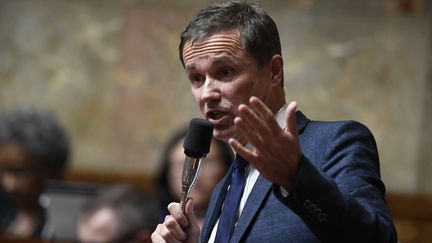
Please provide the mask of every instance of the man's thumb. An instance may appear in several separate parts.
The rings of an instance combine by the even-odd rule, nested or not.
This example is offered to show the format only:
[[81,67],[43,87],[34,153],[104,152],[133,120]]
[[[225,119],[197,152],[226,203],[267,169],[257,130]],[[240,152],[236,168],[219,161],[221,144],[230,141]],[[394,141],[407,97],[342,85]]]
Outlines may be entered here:
[[185,210],[185,214],[189,222],[189,223],[196,224],[197,224],[197,220],[195,215],[194,212],[193,203],[193,199],[191,198],[189,198],[186,203]]
[[187,230],[188,232],[188,238],[191,239],[198,239],[200,232],[200,227],[199,227],[197,219],[194,213],[193,204],[193,199],[191,198],[190,197],[186,203],[185,212],[185,214],[189,222],[189,225]]

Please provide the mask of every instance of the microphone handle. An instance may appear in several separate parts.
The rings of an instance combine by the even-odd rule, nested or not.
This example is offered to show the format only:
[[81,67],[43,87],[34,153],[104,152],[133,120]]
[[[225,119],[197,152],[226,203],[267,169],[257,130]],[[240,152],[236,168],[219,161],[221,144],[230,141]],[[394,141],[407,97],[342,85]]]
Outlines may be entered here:
[[186,203],[190,192],[195,184],[197,179],[201,163],[201,162],[203,158],[194,158],[187,156],[186,155],[183,168],[182,179],[182,192],[181,199],[180,201],[183,212],[184,212]]

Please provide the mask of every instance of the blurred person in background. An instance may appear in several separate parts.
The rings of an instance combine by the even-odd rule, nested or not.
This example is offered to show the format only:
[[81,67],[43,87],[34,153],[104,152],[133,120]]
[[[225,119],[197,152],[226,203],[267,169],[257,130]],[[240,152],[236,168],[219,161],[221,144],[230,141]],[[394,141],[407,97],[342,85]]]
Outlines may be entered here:
[[78,237],[81,242],[89,243],[130,242],[142,243],[151,242],[150,236],[152,231],[158,223],[161,210],[156,198],[145,193],[138,189],[128,185],[123,184],[121,185],[115,185],[101,190],[98,196],[87,201],[82,208],[82,212],[78,217],[77,225]]
[[19,238],[36,238],[49,239],[52,232],[48,223],[45,211],[38,201],[46,179],[61,179],[68,161],[70,147],[68,137],[64,129],[50,112],[27,106],[23,106],[11,111],[0,113],[0,206],[5,213],[0,213],[0,231],[2,235]]
[[[195,185],[191,192],[190,196],[194,201],[194,207],[199,223],[202,224],[204,219],[212,191],[216,185],[223,177],[226,173],[234,157],[232,150],[228,144],[219,140],[213,139],[211,145],[210,152],[201,164],[200,171]],[[158,177],[158,187],[160,195],[161,205],[165,210],[163,216],[164,218],[168,213],[166,208],[169,203],[175,201],[179,202],[182,191],[182,179],[183,165],[185,157],[183,145],[184,139],[186,135],[186,129],[183,129],[172,136],[168,142],[162,155],[162,168]]]

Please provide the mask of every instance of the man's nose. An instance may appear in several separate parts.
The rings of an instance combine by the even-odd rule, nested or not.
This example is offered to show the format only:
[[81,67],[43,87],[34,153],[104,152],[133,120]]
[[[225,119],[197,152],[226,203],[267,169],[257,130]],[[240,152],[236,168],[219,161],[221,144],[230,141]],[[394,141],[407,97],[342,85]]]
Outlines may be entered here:
[[204,87],[202,95],[202,100],[207,103],[212,101],[219,100],[220,100],[221,96],[220,88],[219,86],[219,82],[211,77],[206,77],[206,82],[204,83]]
[[17,180],[15,176],[10,173],[6,172],[5,172],[1,174],[1,185],[3,189],[7,192],[12,192],[16,189],[17,185]]

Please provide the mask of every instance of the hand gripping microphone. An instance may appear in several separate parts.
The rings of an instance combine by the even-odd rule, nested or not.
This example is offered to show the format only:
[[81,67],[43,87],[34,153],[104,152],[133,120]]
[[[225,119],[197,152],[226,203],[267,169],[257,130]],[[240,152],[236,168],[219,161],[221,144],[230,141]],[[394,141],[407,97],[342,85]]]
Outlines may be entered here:
[[182,185],[181,206],[184,212],[186,202],[189,194],[195,184],[199,172],[201,161],[204,157],[205,158],[209,151],[212,138],[213,129],[213,125],[205,119],[193,118],[190,122],[187,131],[183,146],[184,147],[185,159],[183,168],[182,181]]

